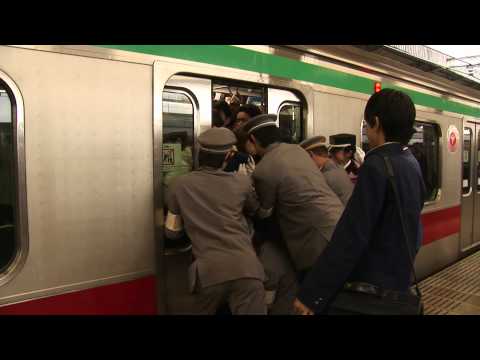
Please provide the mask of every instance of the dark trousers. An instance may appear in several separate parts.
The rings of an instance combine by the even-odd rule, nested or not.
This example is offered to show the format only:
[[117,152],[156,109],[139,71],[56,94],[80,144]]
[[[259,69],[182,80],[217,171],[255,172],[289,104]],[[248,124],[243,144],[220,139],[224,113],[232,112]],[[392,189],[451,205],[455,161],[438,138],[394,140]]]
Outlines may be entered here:
[[[352,315],[352,313],[344,311],[331,309],[327,308],[324,313],[320,314],[315,314],[318,315]],[[311,268],[307,268],[297,273],[297,279],[299,284],[301,285]]]
[[308,273],[311,269],[312,268],[306,268],[308,269],[301,270],[297,272],[297,279],[299,284],[301,285],[303,282]]

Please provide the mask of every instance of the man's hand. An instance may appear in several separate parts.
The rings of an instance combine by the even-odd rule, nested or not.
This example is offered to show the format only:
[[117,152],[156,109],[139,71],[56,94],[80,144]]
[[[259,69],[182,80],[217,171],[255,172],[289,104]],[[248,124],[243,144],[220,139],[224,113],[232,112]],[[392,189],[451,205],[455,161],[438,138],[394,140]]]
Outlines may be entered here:
[[293,305],[294,309],[294,313],[298,315],[314,315],[314,312],[307,307],[301,302],[296,298],[295,299]]
[[237,173],[248,176],[249,174],[248,172],[245,164],[240,164],[238,169]]

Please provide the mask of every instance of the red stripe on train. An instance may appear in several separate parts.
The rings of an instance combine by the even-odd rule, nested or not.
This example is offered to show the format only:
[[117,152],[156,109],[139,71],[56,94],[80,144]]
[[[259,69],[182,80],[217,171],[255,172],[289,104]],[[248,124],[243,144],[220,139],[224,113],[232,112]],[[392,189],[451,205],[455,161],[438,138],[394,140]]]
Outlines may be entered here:
[[[0,307],[0,315],[67,315],[71,314],[82,315],[153,315],[157,313],[156,304],[156,288],[154,275],[140,279],[70,293],[62,294],[41,299],[37,299],[17,304]],[[430,243],[460,232],[461,218],[461,207],[458,206],[422,215],[423,231],[423,245]]]
[[69,315],[73,314],[78,315],[154,315],[157,313],[156,304],[156,291],[155,276],[150,276],[131,281],[108,285],[85,290],[38,299],[2,307],[0,307],[0,315]]
[[445,209],[422,215],[423,233],[423,245],[425,245],[432,242],[460,232],[461,224],[461,206],[454,207]]

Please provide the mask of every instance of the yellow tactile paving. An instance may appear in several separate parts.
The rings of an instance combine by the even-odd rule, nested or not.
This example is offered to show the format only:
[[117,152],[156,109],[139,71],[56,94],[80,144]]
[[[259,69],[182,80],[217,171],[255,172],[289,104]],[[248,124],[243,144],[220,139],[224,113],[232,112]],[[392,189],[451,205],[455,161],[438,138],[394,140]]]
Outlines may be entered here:
[[480,315],[480,250],[443,270],[420,282],[420,287],[422,291],[426,315]]

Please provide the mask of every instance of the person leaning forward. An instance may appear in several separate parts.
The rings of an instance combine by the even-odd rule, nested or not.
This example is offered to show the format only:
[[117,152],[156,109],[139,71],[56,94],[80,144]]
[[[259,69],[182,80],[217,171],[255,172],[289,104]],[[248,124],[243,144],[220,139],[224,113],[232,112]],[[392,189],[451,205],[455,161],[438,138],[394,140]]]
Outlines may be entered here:
[[325,248],[343,211],[344,206],[327,184],[324,177],[319,171],[306,152],[299,145],[280,143],[281,135],[276,123],[276,115],[260,115],[251,119],[244,125],[243,130],[247,132],[249,145],[246,147],[253,150],[262,157],[252,175],[260,204],[259,213],[266,217],[275,212],[282,236],[298,274],[300,282],[305,274]]
[[339,198],[344,206],[346,205],[352,193],[354,186],[344,168],[339,165],[329,158],[328,146],[325,142],[325,137],[321,136],[315,136],[300,143],[300,146],[307,151],[314,162],[325,177],[327,183]]
[[192,242],[192,251],[195,259],[190,268],[190,289],[194,294],[199,313],[204,314],[214,314],[221,305],[228,303],[232,314],[266,314],[264,282],[265,277],[264,270],[254,251],[251,240],[252,236],[245,214],[253,215],[258,208],[258,202],[249,176],[241,174],[223,171],[226,158],[236,140],[234,133],[225,128],[213,128],[203,133],[198,137],[199,149],[198,159],[199,169],[179,177],[174,182],[168,194],[168,211],[165,228],[166,236],[170,238],[178,238],[185,230]]

